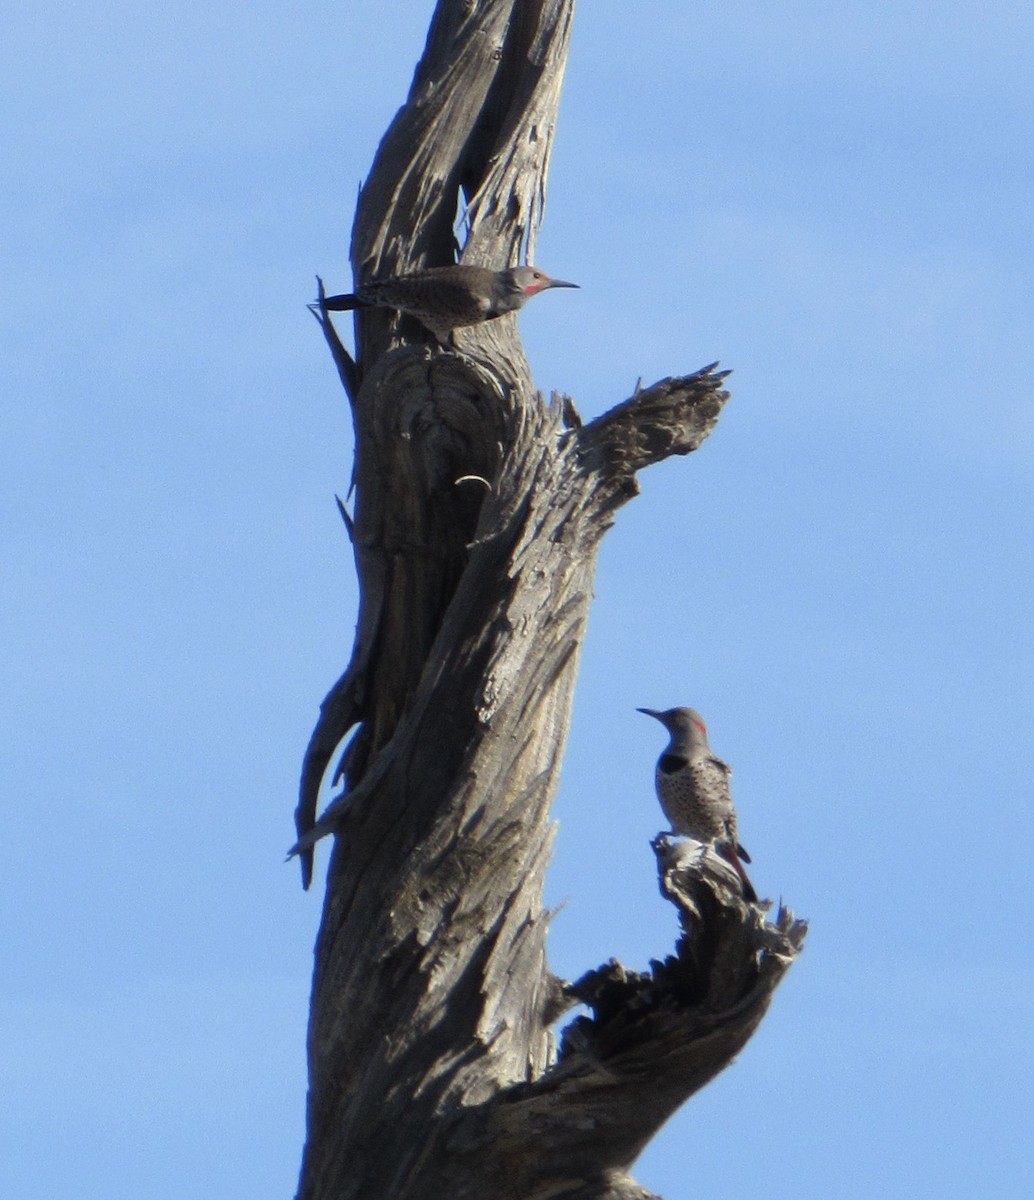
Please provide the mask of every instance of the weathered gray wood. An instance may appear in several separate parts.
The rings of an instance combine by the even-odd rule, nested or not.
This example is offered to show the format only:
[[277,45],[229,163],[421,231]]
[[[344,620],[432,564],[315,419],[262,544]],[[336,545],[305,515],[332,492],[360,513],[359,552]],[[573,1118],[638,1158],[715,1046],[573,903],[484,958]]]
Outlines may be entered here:
[[455,1142],[471,1152],[483,1145],[515,1185],[514,1194],[529,1197],[554,1196],[558,1179],[564,1181],[564,1196],[609,1197],[638,1194],[625,1172],[663,1122],[690,1096],[729,1064],[756,1029],[778,984],[803,944],[807,925],[782,908],[773,924],[766,923],[763,908],[742,902],[740,883],[724,860],[695,843],[670,843],[662,837],[655,845],[662,895],[678,906],[683,932],[674,954],[647,973],[632,973],[613,961],[566,988],[568,994],[594,1008],[593,1018],[580,1018],[566,1029],[559,1064],[522,1088],[512,1088],[505,1101],[466,1114]]
[[[459,204],[467,208],[464,260],[498,268],[533,256],[535,235],[543,212],[545,179],[569,38],[573,0],[492,0],[475,5],[458,0],[440,0],[408,99],[386,134],[361,193],[353,229],[351,258],[357,280],[453,262],[455,243],[453,228]],[[351,664],[328,695],[306,755],[296,819],[300,834],[312,825],[320,782],[339,742],[360,720],[364,726],[341,775],[357,778],[379,736],[370,728],[369,659],[378,633],[388,636],[381,624],[385,589],[396,585],[389,554],[365,557],[356,547],[361,593],[359,620]],[[319,316],[356,416],[356,483],[370,482],[371,474],[391,480],[365,439],[380,392],[367,392],[364,404],[355,395],[368,367],[394,345],[392,316],[366,310],[356,321],[358,363],[353,362],[324,312]],[[456,334],[457,343],[489,367],[497,393],[487,420],[506,425],[522,398],[535,390],[512,316]],[[404,515],[388,511],[384,522],[412,541]],[[393,702],[382,696],[389,709],[376,718],[380,731],[394,727]],[[433,629],[448,593],[449,564],[443,564],[445,591],[436,611],[426,612]],[[403,322],[402,332],[426,344],[428,335],[412,322]],[[502,452],[498,440],[471,457]],[[427,495],[413,494],[413,507],[427,507]],[[412,666],[426,656],[425,646],[414,649]],[[368,505],[360,486],[358,504]]]
[[[719,861],[673,867],[669,848],[658,847],[665,889],[690,923],[674,960],[645,977],[606,967],[566,989],[547,971],[542,890],[552,837],[550,817],[600,540],[620,506],[637,493],[636,471],[697,448],[714,426],[727,395],[715,367],[655,384],[583,427],[566,397],[544,401],[534,388],[512,316],[457,332],[458,353],[443,353],[421,327],[374,309],[356,313],[357,357],[349,356],[324,309],[316,309],[353,407],[356,447],[351,535],[360,585],[360,607],[351,663],[325,701],[305,759],[297,817],[303,863],[324,835],[334,834],[315,967],[310,1018],[307,1136],[298,1195],[305,1200],[438,1200],[442,1197],[645,1197],[625,1170],[676,1105],[729,1061],[753,1030],[804,932],[786,916],[775,928],[742,904]],[[441,0],[409,98],[382,143],[355,216],[352,254],[357,277],[449,262],[459,190],[466,189],[469,225],[462,258],[497,267],[514,263],[535,239],[573,4],[571,0]],[[559,1063],[549,1025],[578,999],[596,1010],[569,1028]],[[344,791],[316,821],[318,785],[352,731],[336,771]]]

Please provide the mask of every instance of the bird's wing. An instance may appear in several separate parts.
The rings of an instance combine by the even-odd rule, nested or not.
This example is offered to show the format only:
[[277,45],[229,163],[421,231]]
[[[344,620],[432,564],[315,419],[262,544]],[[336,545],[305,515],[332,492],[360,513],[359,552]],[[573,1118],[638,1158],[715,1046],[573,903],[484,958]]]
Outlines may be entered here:
[[712,755],[706,760],[721,771],[727,779],[732,773],[732,769],[728,764]]

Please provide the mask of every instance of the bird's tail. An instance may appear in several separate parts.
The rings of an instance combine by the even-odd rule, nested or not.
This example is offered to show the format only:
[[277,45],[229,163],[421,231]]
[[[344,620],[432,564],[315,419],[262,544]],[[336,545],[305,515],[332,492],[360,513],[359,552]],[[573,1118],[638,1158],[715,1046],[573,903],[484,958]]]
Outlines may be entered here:
[[748,876],[737,852],[742,847],[725,842],[720,842],[717,847],[724,858],[733,866],[740,878],[744,897],[747,903],[758,903],[758,896]]
[[734,855],[734,860],[733,864],[741,880],[745,900],[749,903],[754,904],[758,902],[758,896],[749,879],[743,866],[738,857]]
[[324,298],[323,307],[330,311],[346,311],[364,307],[366,303],[354,294],[341,294]]

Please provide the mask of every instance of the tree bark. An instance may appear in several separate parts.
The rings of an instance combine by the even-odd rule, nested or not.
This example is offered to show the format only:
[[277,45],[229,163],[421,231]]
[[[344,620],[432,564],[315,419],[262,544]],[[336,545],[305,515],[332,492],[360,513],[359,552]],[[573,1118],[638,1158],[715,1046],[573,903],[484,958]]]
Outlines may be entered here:
[[[721,858],[657,842],[662,891],[680,910],[684,932],[672,958],[639,976],[613,963],[565,986],[547,971],[542,889],[553,833],[550,818],[600,541],[646,465],[695,450],[714,426],[727,395],[716,367],[655,383],[584,427],[566,397],[544,401],[534,387],[512,315],[456,332],[457,351],[444,353],[420,325],[379,310],[357,312],[354,360],[321,305],[317,313],[353,407],[355,516],[347,518],[361,587],[352,661],[324,701],[303,765],[296,819],[305,884],[318,838],[335,834],[311,992],[307,1140],[297,1195],[304,1200],[423,1200],[493,1194],[503,1197],[645,1197],[626,1169],[673,1110],[731,1060],[749,1037],[803,940],[804,926],[782,910],[773,926],[760,907],[746,905]],[[499,268],[532,257],[574,0],[440,0],[408,100],[386,133],[358,204],[351,249],[356,281],[453,261],[457,204],[465,203],[463,261]],[[342,792],[316,820],[320,784],[336,756]],[[593,1011],[565,1029],[559,1054],[548,1026],[579,1001]]]

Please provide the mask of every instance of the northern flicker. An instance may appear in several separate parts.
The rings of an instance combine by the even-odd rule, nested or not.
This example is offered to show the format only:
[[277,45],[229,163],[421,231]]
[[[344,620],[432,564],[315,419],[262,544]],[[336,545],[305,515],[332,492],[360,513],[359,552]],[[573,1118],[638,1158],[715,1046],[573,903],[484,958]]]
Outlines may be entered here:
[[706,727],[701,716],[693,709],[681,707],[663,711],[641,708],[637,710],[658,720],[670,734],[670,741],[658,760],[655,772],[655,785],[659,801],[674,833],[690,837],[701,842],[715,841],[717,850],[735,869],[741,879],[744,897],[750,903],[757,902],[757,895],[739,859],[751,862],[750,857],[738,841],[736,816],[729,788],[730,767],[712,754],[708,742]]
[[371,307],[394,309],[418,319],[444,344],[455,328],[480,323],[519,309],[534,295],[551,288],[575,288],[579,285],[551,278],[534,267],[524,266],[497,271],[477,266],[451,265],[371,281],[360,286],[355,293],[326,297],[323,306],[329,311],[340,311]]

